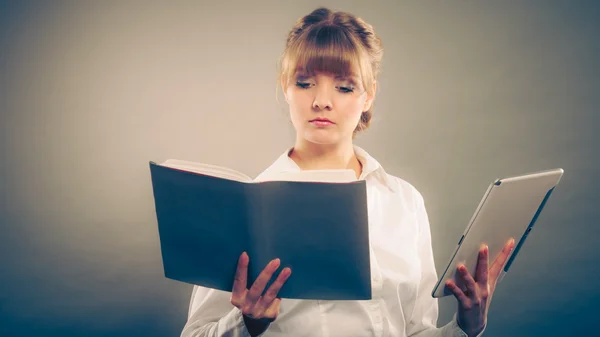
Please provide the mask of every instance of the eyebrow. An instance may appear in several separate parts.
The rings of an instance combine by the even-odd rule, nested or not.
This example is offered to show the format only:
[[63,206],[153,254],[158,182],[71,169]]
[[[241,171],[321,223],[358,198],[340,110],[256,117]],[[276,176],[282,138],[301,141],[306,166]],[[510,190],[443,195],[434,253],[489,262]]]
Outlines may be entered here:
[[353,85],[358,86],[358,79],[356,76],[352,75],[350,76],[337,76],[334,78],[339,79],[340,79],[348,81]]

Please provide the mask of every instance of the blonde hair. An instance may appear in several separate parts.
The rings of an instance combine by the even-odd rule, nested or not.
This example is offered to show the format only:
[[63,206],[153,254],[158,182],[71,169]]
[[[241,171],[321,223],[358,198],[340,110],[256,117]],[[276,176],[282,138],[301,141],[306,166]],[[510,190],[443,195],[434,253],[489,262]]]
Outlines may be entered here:
[[[300,69],[309,73],[320,72],[332,73],[341,76],[350,76],[354,68],[360,72],[356,74],[361,80],[363,89],[370,95],[374,95],[373,84],[380,71],[383,49],[380,39],[375,33],[373,27],[360,18],[345,12],[334,12],[327,8],[320,7],[298,20],[289,33],[287,39],[285,48],[280,58],[278,79],[284,78],[283,89],[284,91]],[[367,129],[371,123],[373,106],[367,111],[363,111],[359,122],[353,133],[353,137],[360,131]]]

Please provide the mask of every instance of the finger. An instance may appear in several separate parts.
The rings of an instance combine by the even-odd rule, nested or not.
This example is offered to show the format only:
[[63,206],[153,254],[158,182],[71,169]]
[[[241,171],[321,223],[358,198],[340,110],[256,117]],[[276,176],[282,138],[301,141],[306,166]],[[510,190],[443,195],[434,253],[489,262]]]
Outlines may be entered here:
[[476,284],[475,281],[465,266],[461,264],[458,268],[460,274],[468,291],[469,291],[471,296],[475,296],[477,292]]
[[268,307],[272,304],[283,284],[291,274],[291,268],[284,268],[279,274],[276,280],[272,284],[262,297],[260,297],[255,307],[255,311],[262,312],[266,311]]
[[244,294],[247,286],[247,275],[248,271],[249,257],[245,251],[240,256],[238,263],[234,280],[233,288],[232,293],[232,298],[240,299],[239,297]]
[[251,303],[248,299],[245,303],[245,307],[248,312],[247,316],[249,316],[255,319],[260,319],[264,318],[264,313],[267,307],[264,302],[264,297],[260,296],[255,303]]
[[498,277],[501,271],[504,267],[509,258],[515,243],[513,238],[510,238],[506,245],[504,247],[501,253],[496,257],[492,266],[489,273],[491,278],[495,281]]
[[280,308],[281,298],[275,298],[271,303],[270,305],[265,311],[263,315],[267,318],[274,320],[278,317],[280,310]]
[[279,274],[276,280],[272,284],[267,291],[263,297],[264,301],[262,302],[268,307],[275,298],[277,297],[278,293],[291,274],[291,269],[286,266]]
[[466,295],[452,280],[446,282],[446,285],[451,291],[460,303],[462,303],[464,307],[470,301],[468,297]]
[[249,290],[247,294],[246,299],[254,303],[256,303],[261,295],[266,285],[271,278],[274,272],[276,271],[280,264],[280,260],[278,258],[269,262],[265,268],[261,272]]
[[487,245],[483,244],[481,248],[479,253],[479,257],[476,270],[476,281],[481,285],[486,286],[488,281],[488,275],[489,253],[489,249]]

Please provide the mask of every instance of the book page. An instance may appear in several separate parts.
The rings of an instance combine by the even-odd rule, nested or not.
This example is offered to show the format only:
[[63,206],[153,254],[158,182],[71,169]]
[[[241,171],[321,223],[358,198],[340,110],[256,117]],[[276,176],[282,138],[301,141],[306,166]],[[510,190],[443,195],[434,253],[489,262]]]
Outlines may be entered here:
[[238,171],[228,168],[215,165],[207,164],[175,159],[169,159],[159,165],[187,171],[197,173],[208,175],[225,179],[243,182],[252,182],[252,179],[248,176]]
[[312,170],[290,171],[275,173],[270,173],[266,178],[260,181],[290,181],[313,182],[320,182],[343,183],[357,181],[356,176],[354,171],[349,169],[330,169],[328,170]]

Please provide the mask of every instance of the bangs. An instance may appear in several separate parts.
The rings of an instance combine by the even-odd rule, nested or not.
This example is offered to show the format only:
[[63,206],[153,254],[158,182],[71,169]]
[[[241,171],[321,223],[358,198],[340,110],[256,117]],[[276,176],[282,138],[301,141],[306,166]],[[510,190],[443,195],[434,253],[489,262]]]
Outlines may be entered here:
[[292,44],[283,57],[282,70],[288,84],[293,81],[298,73],[304,73],[310,75],[320,72],[346,78],[355,77],[365,89],[370,87],[366,84],[372,80],[367,66],[360,61],[368,59],[357,41],[355,41],[340,27],[324,25],[319,25],[309,30],[303,34]]

